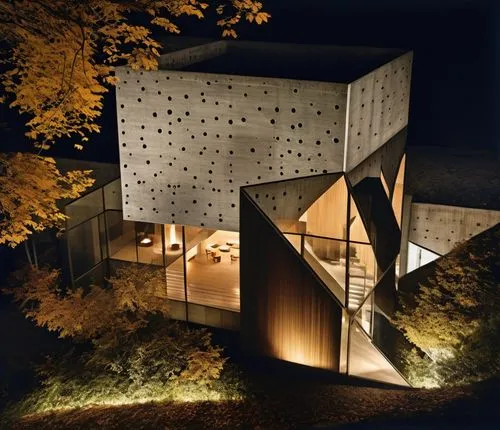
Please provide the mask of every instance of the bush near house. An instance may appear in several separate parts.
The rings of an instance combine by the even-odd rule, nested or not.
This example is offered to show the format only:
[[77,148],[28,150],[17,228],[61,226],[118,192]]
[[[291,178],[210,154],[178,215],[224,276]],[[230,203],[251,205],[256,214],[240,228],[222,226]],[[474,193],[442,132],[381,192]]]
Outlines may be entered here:
[[429,362],[417,354],[408,357],[408,361],[413,361],[415,382],[422,378],[433,379],[436,384],[463,384],[481,380],[500,375],[500,223],[494,227],[466,242],[458,244],[450,253],[438,261],[434,274],[424,283],[420,285],[416,295],[402,295],[402,309],[396,314],[395,322],[410,341],[427,354],[432,361],[431,367],[423,364]]
[[65,289],[58,285],[58,271],[29,267],[18,273],[19,285],[10,290],[24,314],[38,325],[58,333],[59,337],[72,339],[74,347],[65,354],[51,357],[38,370],[41,386],[10,411],[15,414],[21,415],[49,410],[79,407],[95,404],[124,404],[163,400],[216,400],[239,397],[238,388],[231,389],[226,381],[219,381],[225,362],[221,348],[213,345],[211,335],[206,329],[191,328],[168,318],[168,301],[164,299],[165,279],[161,270],[135,265],[129,265],[118,270],[115,276],[109,278],[107,286],[91,285],[87,288]]

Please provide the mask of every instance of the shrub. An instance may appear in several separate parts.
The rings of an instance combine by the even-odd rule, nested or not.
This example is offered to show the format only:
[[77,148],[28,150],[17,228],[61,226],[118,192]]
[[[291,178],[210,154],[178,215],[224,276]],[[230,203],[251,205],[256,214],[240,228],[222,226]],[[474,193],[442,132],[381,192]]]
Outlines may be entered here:
[[438,260],[434,274],[421,285],[416,295],[402,299],[402,309],[396,313],[395,322],[409,340],[427,354],[433,361],[432,373],[444,384],[469,383],[490,377],[500,375],[500,224],[466,242],[458,245],[447,255]]

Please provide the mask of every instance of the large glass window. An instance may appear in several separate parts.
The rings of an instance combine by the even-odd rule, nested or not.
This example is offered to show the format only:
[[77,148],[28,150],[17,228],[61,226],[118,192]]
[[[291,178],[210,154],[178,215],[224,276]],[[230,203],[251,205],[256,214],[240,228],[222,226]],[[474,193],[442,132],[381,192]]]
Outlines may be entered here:
[[346,183],[344,177],[341,177],[317,200],[311,206],[306,213],[301,219],[306,220],[307,224],[306,230],[308,234],[338,239],[347,239],[347,203],[348,193]]
[[68,231],[67,236],[70,253],[72,274],[74,280],[87,272],[100,262],[102,261],[103,257],[101,250],[99,223],[98,217],[94,217]]
[[102,189],[98,189],[75,201],[69,204],[65,208],[65,214],[70,217],[67,221],[67,229],[71,228],[103,212],[104,209],[103,204],[103,194]]
[[195,227],[185,226],[186,258],[187,297],[189,302],[229,310],[239,310],[240,306],[239,293],[239,233],[220,230],[215,231]]
[[109,211],[105,211],[109,256],[111,259],[134,262],[137,262],[137,251],[135,235],[135,223],[131,221],[127,221],[123,220],[123,215],[121,211]]
[[376,283],[377,267],[374,253],[370,244],[351,243],[349,250],[349,308],[355,309],[358,308],[365,296],[372,290]]
[[122,200],[121,187],[121,183],[120,179],[117,179],[104,186],[103,190],[104,194],[104,204],[105,210],[122,210]]
[[359,242],[368,243],[370,242],[363,221],[353,198],[350,196],[350,218],[349,222],[350,226],[350,240]]
[[392,205],[395,216],[399,226],[401,227],[402,209],[403,201],[404,187],[405,165],[406,157],[407,156],[403,155],[398,172],[395,185],[394,187],[394,191],[392,199]]
[[136,222],[135,224],[138,262],[141,263],[163,266],[162,228],[162,225],[150,223]]
[[315,272],[335,295],[343,305],[345,302],[346,259],[346,242],[325,238],[306,236],[304,238],[304,258]]
[[[173,224],[167,224],[163,226],[164,230],[164,247],[167,282],[167,294],[169,299],[179,302],[185,302],[186,298],[184,267],[183,229],[181,225]],[[183,307],[175,305],[179,312]],[[185,310],[185,303],[183,305]]]
[[440,256],[439,254],[432,252],[413,243],[409,241],[408,246],[408,253],[407,270],[407,274],[414,270],[439,258]]

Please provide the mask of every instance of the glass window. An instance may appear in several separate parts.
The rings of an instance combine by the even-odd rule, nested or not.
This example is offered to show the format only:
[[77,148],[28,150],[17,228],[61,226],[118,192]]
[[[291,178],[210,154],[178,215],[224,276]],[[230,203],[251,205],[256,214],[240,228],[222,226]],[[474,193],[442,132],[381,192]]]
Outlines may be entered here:
[[105,259],[109,257],[108,253],[108,249],[106,235],[106,225],[104,213],[102,213],[98,215],[99,227],[99,234],[100,238],[101,254],[103,259]]
[[342,241],[308,236],[304,236],[304,254],[303,256],[305,260],[343,305],[345,302],[345,289],[346,267],[345,259],[346,251],[346,243]]
[[75,279],[86,273],[102,260],[100,239],[100,235],[98,218],[95,217],[79,225],[68,231],[67,235],[69,251],[71,258],[71,263],[73,279]]
[[177,312],[184,312],[184,320],[185,318],[185,303],[178,304],[186,301],[185,272],[183,248],[183,226],[175,224],[167,224],[163,226],[164,228],[164,248],[166,269],[167,285],[167,295],[169,300],[176,301],[175,308]]
[[307,224],[306,230],[308,234],[338,239],[346,239],[347,215],[347,203],[348,193],[346,183],[343,175],[317,200],[313,203],[301,219],[306,220]]
[[111,259],[134,262],[137,262],[137,253],[135,233],[135,223],[131,221],[127,221],[123,220],[123,216],[121,211],[113,211],[107,210],[105,214],[108,242],[109,255]]
[[377,267],[374,253],[370,244],[363,244],[351,243],[349,250],[349,304],[348,302],[349,309],[357,309],[365,298],[374,287],[377,281]]
[[301,239],[302,235],[296,234],[290,234],[284,233],[284,237],[288,240],[297,251],[299,253],[301,253]]
[[386,180],[384,175],[382,171],[380,173],[380,177],[382,184],[383,187],[386,194],[387,198],[390,198],[390,191]]
[[136,222],[135,224],[137,243],[137,248],[138,262],[141,263],[163,266],[162,228],[162,224],[157,224],[140,222]]
[[239,284],[239,259],[240,255],[239,242],[239,233],[230,231],[201,229],[197,227],[185,226],[186,247],[185,256],[186,260],[187,294],[189,302],[218,308],[238,311],[240,307]]
[[407,270],[407,274],[414,270],[439,258],[440,255],[432,252],[415,244],[411,242],[408,242],[408,253]]
[[355,202],[351,196],[350,201],[350,240],[359,242],[368,243],[370,242],[362,219]]
[[75,201],[69,204],[65,208],[65,214],[70,217],[67,221],[67,227],[68,229],[85,221],[103,212],[103,206],[102,189],[98,189]]
[[164,224],[164,241],[165,263],[167,267],[173,262],[183,255],[183,229],[182,225],[174,224]]
[[104,285],[107,273],[106,262],[103,261],[93,268],[88,272],[83,275],[74,282],[74,287],[79,288],[85,288],[91,285],[95,285],[102,286]]
[[122,200],[121,187],[121,183],[120,179],[116,179],[116,180],[104,186],[103,191],[104,189],[104,206],[106,210],[122,210]]
[[402,210],[404,189],[405,164],[406,157],[407,156],[403,155],[400,165],[396,180],[392,201],[392,205],[395,216],[399,226],[401,227]]

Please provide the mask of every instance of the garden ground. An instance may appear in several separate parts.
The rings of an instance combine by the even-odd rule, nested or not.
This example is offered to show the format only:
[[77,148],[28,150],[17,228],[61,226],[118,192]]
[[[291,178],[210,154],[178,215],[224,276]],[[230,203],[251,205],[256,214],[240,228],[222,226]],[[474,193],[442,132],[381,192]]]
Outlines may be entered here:
[[409,390],[349,385],[338,383],[322,383],[317,380],[304,380],[268,376],[256,382],[250,399],[238,402],[165,403],[91,408],[24,417],[15,423],[9,423],[12,429],[177,429],[289,429],[293,428],[360,429],[396,428],[401,429],[444,429],[448,428],[471,429],[488,429],[498,428],[500,413],[494,402],[500,386],[500,380],[493,380],[463,388],[427,390]]

